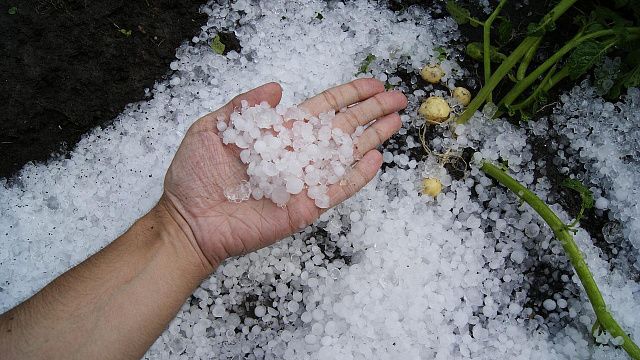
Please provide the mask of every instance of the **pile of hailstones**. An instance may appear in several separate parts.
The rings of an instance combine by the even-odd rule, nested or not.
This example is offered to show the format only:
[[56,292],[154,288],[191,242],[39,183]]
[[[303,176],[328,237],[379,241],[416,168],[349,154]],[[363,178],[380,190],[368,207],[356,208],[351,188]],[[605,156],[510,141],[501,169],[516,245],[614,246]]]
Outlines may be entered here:
[[241,149],[240,160],[247,165],[248,182],[244,181],[238,188],[226,190],[224,195],[231,201],[239,201],[248,200],[251,195],[256,201],[264,197],[270,199],[280,206],[284,206],[292,195],[301,193],[306,186],[308,197],[314,200],[318,208],[329,208],[328,186],[339,182],[354,160],[353,151],[354,139],[359,130],[352,136],[331,125],[336,115],[334,111],[312,116],[300,108],[278,105],[274,109],[265,102],[249,108],[247,101],[243,101],[240,110],[231,114],[228,124],[222,117],[218,119],[217,126],[224,145],[233,144]]

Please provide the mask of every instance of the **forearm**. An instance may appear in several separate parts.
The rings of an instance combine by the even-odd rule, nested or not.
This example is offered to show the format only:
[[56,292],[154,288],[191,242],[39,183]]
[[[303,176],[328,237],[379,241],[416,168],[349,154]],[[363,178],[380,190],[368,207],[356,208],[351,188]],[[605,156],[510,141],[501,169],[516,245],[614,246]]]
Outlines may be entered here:
[[139,358],[155,340],[174,316],[186,299],[212,269],[200,260],[201,256],[189,242],[179,225],[180,219],[175,219],[164,205],[158,205],[148,214],[139,220],[124,234],[102,250],[55,280],[30,299],[0,317],[0,352],[5,359],[49,358]]

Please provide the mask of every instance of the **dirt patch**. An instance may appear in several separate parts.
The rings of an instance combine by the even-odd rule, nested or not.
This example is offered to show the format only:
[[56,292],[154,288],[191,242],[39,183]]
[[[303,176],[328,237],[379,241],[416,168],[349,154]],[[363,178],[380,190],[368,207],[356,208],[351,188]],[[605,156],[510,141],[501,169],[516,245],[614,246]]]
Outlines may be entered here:
[[64,153],[73,147],[83,133],[99,125],[105,125],[121,112],[126,104],[143,99],[145,89],[166,74],[178,46],[198,33],[207,17],[197,11],[204,1],[198,0],[97,1],[49,0],[33,1],[13,0],[0,5],[0,32],[3,36],[0,46],[0,57],[3,67],[0,77],[0,95],[5,105],[0,115],[0,150],[5,156],[0,157],[0,177],[9,177],[29,161],[47,160],[52,152]]

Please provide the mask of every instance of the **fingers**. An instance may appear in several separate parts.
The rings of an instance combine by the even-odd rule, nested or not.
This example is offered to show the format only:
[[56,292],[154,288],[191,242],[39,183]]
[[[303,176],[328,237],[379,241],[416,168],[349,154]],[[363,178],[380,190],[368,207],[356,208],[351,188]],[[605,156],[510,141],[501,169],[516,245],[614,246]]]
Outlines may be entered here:
[[359,158],[371,150],[376,148],[388,139],[400,129],[402,125],[400,117],[398,113],[394,113],[385,116],[377,120],[362,133],[363,134],[356,139],[354,150],[354,157]]
[[217,118],[222,115],[226,118],[236,109],[241,107],[241,103],[244,99],[248,102],[249,106],[253,106],[262,102],[265,101],[272,107],[278,106],[282,96],[282,87],[277,83],[271,82],[260,86],[242,94],[238,95],[220,109],[206,115],[197,121],[194,125],[198,130],[213,131],[217,132]]
[[358,79],[342,85],[328,89],[298,105],[311,114],[316,115],[333,110],[337,111],[348,106],[358,102],[363,101],[375,95],[384,91],[384,84],[376,79],[366,78]]
[[332,126],[340,128],[347,133],[353,133],[358,126],[365,125],[376,119],[399,111],[403,109],[407,106],[407,99],[400,91],[392,91],[379,93],[361,102],[354,106],[349,108],[344,112],[337,114]]
[[270,82],[253,89],[245,93],[236,96],[227,104],[222,108],[226,110],[226,114],[233,112],[235,108],[240,108],[242,100],[246,100],[250,106],[256,105],[266,100],[272,108],[278,105],[282,96],[282,88],[277,82]]
[[362,157],[340,182],[331,186],[328,191],[328,194],[330,198],[330,207],[335,206],[353,195],[367,184],[376,174],[382,163],[382,154],[376,150],[371,150]]

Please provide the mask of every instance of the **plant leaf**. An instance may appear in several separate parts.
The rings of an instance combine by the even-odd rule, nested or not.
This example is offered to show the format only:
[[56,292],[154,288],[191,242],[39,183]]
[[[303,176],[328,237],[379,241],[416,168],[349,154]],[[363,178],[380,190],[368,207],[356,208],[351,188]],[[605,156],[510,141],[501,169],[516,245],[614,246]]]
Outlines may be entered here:
[[629,0],[629,9],[630,7],[632,11],[636,21],[636,23],[640,22],[640,0]]
[[629,3],[629,0],[614,0],[614,6],[615,8],[619,8],[625,6]]
[[[466,54],[475,60],[479,61],[483,61],[483,55],[484,51],[483,48],[483,44],[479,42],[472,42],[467,45],[466,50]],[[500,53],[496,47],[492,46],[490,48],[490,58],[491,62],[498,63],[502,62],[506,59],[506,55]]]
[[622,85],[627,88],[640,86],[640,65],[636,65],[636,66],[622,76],[623,82],[622,80]]
[[376,56],[372,54],[368,54],[361,64],[358,69],[358,72],[354,75],[356,75],[368,72],[371,64],[376,58]]
[[457,4],[456,4],[455,0],[447,0],[446,8],[449,13],[458,24],[464,24],[468,23],[471,16],[469,10],[466,9]]
[[628,20],[623,17],[617,12],[611,9],[601,6],[597,6],[590,14],[591,20],[602,25],[607,28],[622,27],[632,25],[632,22]]
[[613,99],[618,99],[624,88],[640,86],[640,47],[632,50],[622,59],[622,70],[615,80],[614,84],[607,95],[608,98]]
[[434,48],[434,52],[435,51],[437,55],[436,58],[441,62],[447,59],[447,54],[446,50],[442,47],[438,46],[439,47]]
[[537,23],[530,23],[527,27],[527,36],[542,36],[546,33],[552,31],[556,29],[556,25],[554,21],[550,21],[543,24]]
[[586,209],[591,209],[594,205],[594,201],[593,196],[591,190],[584,185],[578,180],[569,178],[564,180],[561,184],[562,186],[573,190],[579,193],[582,201],[580,213],[582,213]]
[[585,74],[588,71],[596,64],[600,62],[610,47],[608,44],[592,40],[587,40],[578,45],[573,51],[567,61],[567,66],[569,66],[569,77],[574,80]]
[[497,29],[498,35],[498,41],[500,44],[504,44],[508,42],[511,38],[513,30],[513,25],[509,20],[505,18],[501,18],[501,20],[499,24]]
[[213,39],[210,45],[211,48],[215,53],[220,55],[224,53],[225,47],[225,46],[222,42],[220,36],[217,34]]
[[477,61],[482,61],[483,57],[483,51],[482,44],[478,42],[471,42],[473,43],[469,43],[466,47],[466,51],[465,51],[468,56]]
[[640,49],[640,38],[635,38],[630,36],[624,29],[616,34],[616,42],[617,40],[616,46],[621,49],[628,52],[632,52]]

